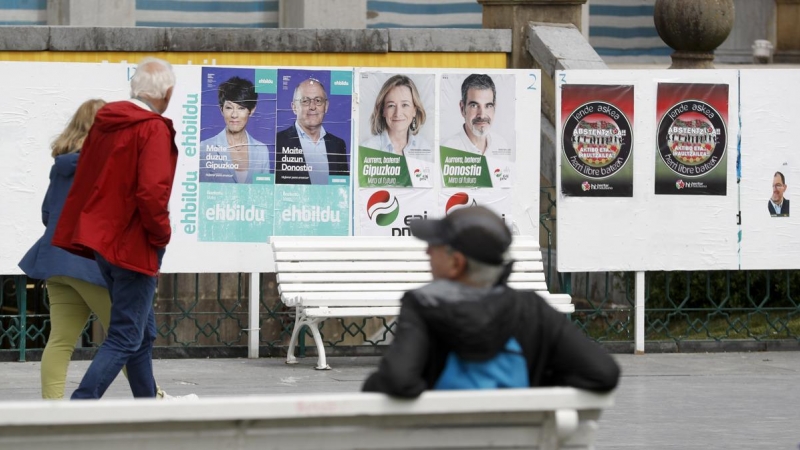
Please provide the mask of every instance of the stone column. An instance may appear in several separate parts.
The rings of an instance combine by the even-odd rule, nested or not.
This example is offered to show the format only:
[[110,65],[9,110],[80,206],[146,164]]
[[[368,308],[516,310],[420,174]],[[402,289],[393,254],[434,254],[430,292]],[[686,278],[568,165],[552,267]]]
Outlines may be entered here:
[[508,63],[508,68],[533,68],[533,60],[526,48],[526,32],[529,22],[539,22],[573,24],[580,30],[582,26],[582,7],[587,0],[477,0],[483,7],[483,28],[494,29],[512,29],[512,52],[509,56]]
[[333,29],[366,29],[367,4],[366,0],[280,0],[279,7],[279,28]]
[[756,40],[768,40],[775,46],[775,33],[776,9],[775,0],[734,0],[736,14],[732,31],[728,37],[715,51],[715,58],[718,63],[753,63],[753,45]]
[[728,36],[733,26],[735,14],[734,0],[656,0],[654,15],[654,21],[657,32],[663,41],[676,51],[672,53],[672,64],[670,68],[677,69],[713,69],[714,51]]
[[777,5],[776,22],[776,47],[775,62],[800,64],[800,26],[800,0],[776,0]]
[[47,0],[47,25],[85,26],[89,27],[96,26],[131,27],[135,26],[135,0]]

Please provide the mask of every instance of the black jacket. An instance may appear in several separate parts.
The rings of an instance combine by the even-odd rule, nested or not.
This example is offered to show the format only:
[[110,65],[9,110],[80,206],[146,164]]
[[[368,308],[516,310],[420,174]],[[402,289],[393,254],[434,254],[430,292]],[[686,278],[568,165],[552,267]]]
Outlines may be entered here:
[[772,216],[790,216],[790,203],[788,199],[784,198],[781,207],[781,215],[777,214],[770,199],[768,201],[768,210]]
[[448,352],[455,351],[464,360],[488,360],[497,354],[511,337],[515,337],[520,344],[528,364],[530,386],[568,386],[598,391],[609,391],[616,387],[620,373],[618,365],[605,350],[590,340],[570,322],[566,315],[555,310],[535,293],[517,291],[506,286],[497,286],[490,288],[475,288],[447,280],[439,280],[404,295],[394,340],[381,361],[378,370],[366,380],[362,390],[380,392],[401,397],[417,398],[425,389],[432,389],[443,369]]
[[[275,184],[310,184],[310,178],[308,170],[299,169],[305,165],[303,154],[285,153],[283,148],[292,149],[302,149],[297,130],[294,124],[288,128],[277,133],[276,142]],[[329,168],[329,175],[349,175],[349,166],[346,147],[344,140],[330,133],[326,133],[323,139],[325,143]],[[290,162],[284,162],[284,156],[289,159],[298,158]]]

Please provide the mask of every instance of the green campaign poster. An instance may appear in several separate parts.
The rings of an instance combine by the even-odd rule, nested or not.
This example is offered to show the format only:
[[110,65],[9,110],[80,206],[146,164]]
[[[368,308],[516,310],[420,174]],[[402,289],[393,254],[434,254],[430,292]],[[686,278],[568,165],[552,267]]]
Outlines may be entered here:
[[332,185],[276,185],[275,190],[275,218],[273,234],[277,236],[344,236],[349,234],[350,214],[350,197],[349,183],[340,183]]
[[444,185],[446,187],[462,187],[466,188],[475,187],[491,188],[493,186],[485,156],[446,147],[441,147],[441,167]]
[[359,148],[359,157],[358,173],[359,187],[410,187],[412,184],[404,155],[399,155],[369,148],[361,146]]
[[273,211],[274,185],[265,181],[261,181],[257,184],[200,183],[199,215],[198,228],[198,240],[209,242],[267,242],[273,228]]

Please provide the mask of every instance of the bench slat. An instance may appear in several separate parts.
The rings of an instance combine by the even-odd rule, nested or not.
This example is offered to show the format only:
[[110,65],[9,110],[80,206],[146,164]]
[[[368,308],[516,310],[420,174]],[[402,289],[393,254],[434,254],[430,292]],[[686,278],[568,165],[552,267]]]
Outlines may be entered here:
[[432,280],[429,270],[422,272],[396,272],[381,273],[375,272],[353,273],[319,273],[315,272],[303,273],[285,273],[277,275],[277,280],[279,284],[307,283],[315,283],[324,282],[335,283],[344,282],[348,283],[365,282],[428,282]]
[[[395,260],[399,261],[420,260],[428,261],[429,257],[425,252],[417,249],[410,249],[406,251],[401,250],[381,251],[283,251],[275,252],[275,262],[290,261],[337,261],[341,262],[356,261],[380,261]],[[541,252],[537,251],[510,251],[510,257],[518,261],[542,261]]]
[[[313,307],[328,306],[332,308],[355,306],[365,307],[374,306],[394,306],[399,305],[400,300],[406,291],[371,291],[369,292],[305,292],[300,295],[290,292],[282,293],[281,298],[284,303],[294,306],[299,303],[304,307]],[[565,304],[569,304],[569,299],[562,296],[558,296],[551,298],[545,296],[543,291],[535,291],[539,294],[551,305]]]
[[552,304],[555,303],[572,303],[572,298],[570,294],[551,293],[546,291],[544,292],[539,292],[540,296],[541,296],[547,301]]
[[[363,262],[348,262],[344,264],[341,262],[276,262],[276,270],[279,275],[282,273],[296,273],[301,272],[305,273],[318,272],[398,272],[406,271],[421,272],[430,272],[430,265],[426,259],[425,261],[403,262],[394,261],[394,262],[381,261]],[[543,272],[543,263],[540,261],[519,261],[514,264],[514,272]]]
[[273,244],[274,251],[293,251],[316,250],[332,251],[335,250],[345,251],[362,250],[378,250],[382,251],[399,249],[400,250],[414,249],[424,251],[428,245],[425,242],[418,239],[388,239],[384,237],[373,237],[376,239],[363,240],[361,237],[357,243],[352,242],[352,237],[347,237],[351,239],[341,239],[318,241],[278,241]]
[[[343,249],[347,250],[355,248],[381,248],[379,249],[418,247],[424,250],[427,245],[424,241],[411,237],[395,237],[389,238],[381,236],[311,236],[295,237],[273,236],[270,241],[274,250],[279,251],[305,249]],[[539,250],[538,240],[530,236],[514,236],[511,249]]]
[[[394,306],[389,305],[385,306],[361,306],[356,305],[348,307],[328,307],[324,306],[304,308],[304,313],[309,317],[339,317],[343,318],[350,317],[371,317],[394,316],[399,315],[400,309],[400,305]],[[550,304],[553,308],[562,313],[574,313],[574,305],[570,304]]]
[[[427,284],[426,280],[421,282],[397,283],[307,283],[287,284],[283,283],[279,285],[279,292],[288,294],[302,292],[344,292],[385,291],[406,291],[419,288]],[[518,290],[545,291],[547,287],[545,282],[508,282],[509,286]]]
[[[282,293],[281,297],[285,301],[293,299],[300,299],[303,306],[330,306],[334,307],[351,306],[368,306],[372,304],[379,306],[389,306],[398,303],[405,291],[371,291],[369,292],[308,292],[300,294],[294,293]],[[380,302],[392,301],[396,303],[384,304]]]
[[413,249],[408,251],[317,251],[301,252],[295,251],[275,252],[275,261],[336,261],[342,264],[352,261],[389,261],[394,260],[398,261],[419,260],[427,261],[429,256],[423,251]]
[[[287,283],[342,282],[427,282],[433,280],[428,267],[423,271],[415,272],[363,272],[359,273],[327,272],[323,272],[277,273],[277,279],[278,283],[287,284]],[[540,272],[517,272],[511,274],[509,281],[514,282],[545,282],[545,275]]]
[[402,270],[406,271],[421,272],[430,272],[430,263],[426,260],[424,261],[418,261],[401,263],[396,261],[388,262],[384,261],[356,262],[276,262],[276,271],[279,275],[283,273],[312,272],[397,272],[401,270],[399,264],[402,264]]
[[288,294],[299,292],[343,292],[382,291],[405,291],[415,289],[424,286],[428,282],[422,281],[423,282],[405,283],[309,283],[287,284],[283,283],[279,285],[279,292]]
[[350,307],[328,308],[324,307],[308,308],[304,309],[305,315],[309,317],[372,317],[395,316],[399,315],[400,311],[400,306],[392,307],[372,307],[366,308]]

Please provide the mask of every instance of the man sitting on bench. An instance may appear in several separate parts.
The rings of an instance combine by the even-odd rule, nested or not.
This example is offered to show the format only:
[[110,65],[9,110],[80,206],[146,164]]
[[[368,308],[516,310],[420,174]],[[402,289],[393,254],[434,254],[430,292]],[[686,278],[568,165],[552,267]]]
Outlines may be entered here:
[[482,206],[457,210],[441,220],[417,220],[410,223],[413,235],[427,242],[433,281],[425,286],[408,292],[403,296],[394,340],[380,362],[379,369],[366,380],[363,389],[411,399],[430,389],[466,389],[551,386],[567,386],[597,391],[610,391],[616,387],[620,373],[618,365],[606,351],[588,338],[563,314],[554,309],[535,293],[514,290],[505,284],[514,261],[507,261],[507,253],[513,237],[500,217]]

